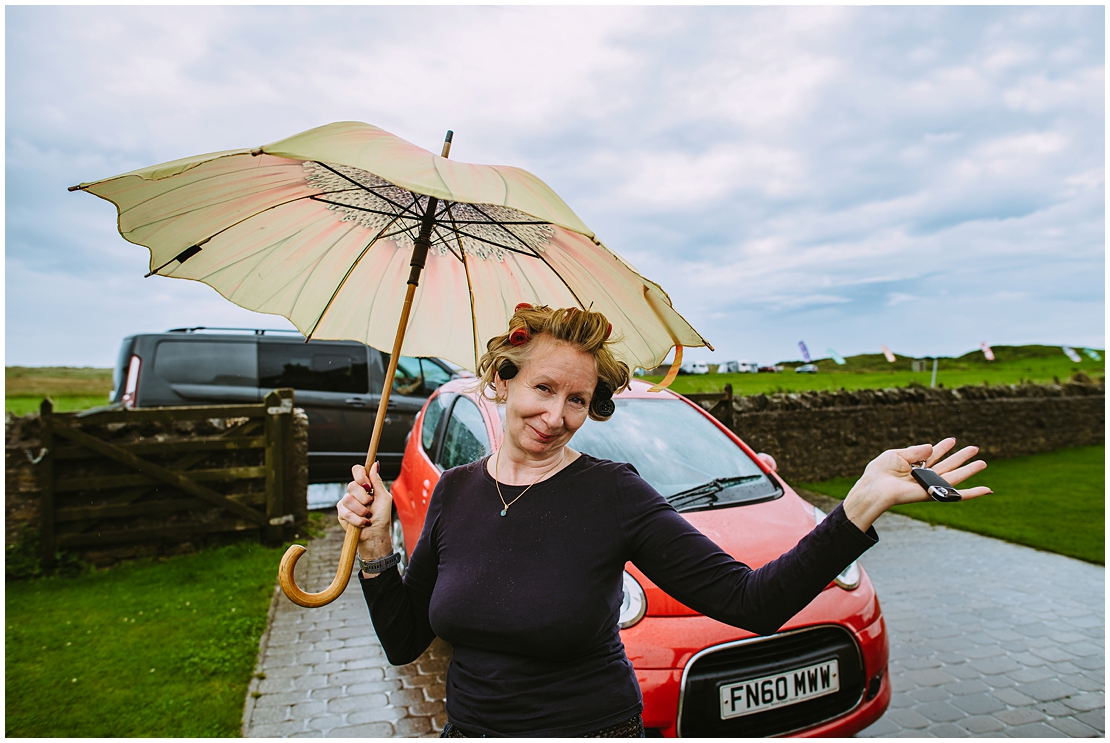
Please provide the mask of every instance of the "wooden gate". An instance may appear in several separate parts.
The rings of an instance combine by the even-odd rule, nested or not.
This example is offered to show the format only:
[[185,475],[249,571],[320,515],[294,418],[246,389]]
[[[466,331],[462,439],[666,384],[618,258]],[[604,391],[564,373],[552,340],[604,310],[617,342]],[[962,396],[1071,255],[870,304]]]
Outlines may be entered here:
[[85,550],[131,543],[164,543],[181,542],[222,532],[253,532],[271,545],[291,536],[295,519],[286,502],[295,463],[291,461],[293,422],[293,389],[271,391],[262,404],[156,408],[54,413],[49,399],[41,404],[43,458],[39,464],[42,505],[42,561],[52,566],[57,549]]
[[[733,389],[731,384],[725,384],[722,393],[700,393],[684,394],[685,397],[707,409],[708,412],[719,420],[731,430],[733,426]],[[712,403],[707,408],[706,403]]]

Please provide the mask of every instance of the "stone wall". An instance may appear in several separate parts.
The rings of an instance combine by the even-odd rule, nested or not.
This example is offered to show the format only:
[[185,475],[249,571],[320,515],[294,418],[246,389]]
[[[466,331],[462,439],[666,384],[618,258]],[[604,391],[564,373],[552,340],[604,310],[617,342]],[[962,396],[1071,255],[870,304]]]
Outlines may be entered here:
[[[20,417],[6,416],[5,474],[5,544],[9,549],[29,530],[36,533],[41,522],[39,473],[36,464],[42,453],[39,415],[35,413]],[[291,464],[289,491],[286,495],[286,508],[294,515],[295,524],[303,528],[308,522],[307,495],[308,473],[308,419],[303,410],[296,407],[293,412],[293,439],[286,455]],[[235,539],[235,534],[225,532],[184,541],[155,544],[131,544],[81,550],[80,555],[86,560],[98,566],[110,565],[123,559],[190,552],[207,542]],[[137,428],[129,423],[128,443],[181,439],[187,440],[190,435],[211,435],[224,427],[224,420],[197,421],[193,434],[189,424],[147,422]],[[188,518],[187,514],[166,516],[167,525]]]
[[907,388],[758,395],[734,398],[733,428],[753,449],[774,455],[784,479],[801,482],[859,476],[867,463],[883,450],[921,443],[934,443],[947,436],[955,436],[961,445],[979,445],[984,460],[1023,456],[1061,448],[1104,443],[1105,431],[1105,391],[1103,378],[1094,383],[1084,379],[1060,385],[971,386],[954,389]]

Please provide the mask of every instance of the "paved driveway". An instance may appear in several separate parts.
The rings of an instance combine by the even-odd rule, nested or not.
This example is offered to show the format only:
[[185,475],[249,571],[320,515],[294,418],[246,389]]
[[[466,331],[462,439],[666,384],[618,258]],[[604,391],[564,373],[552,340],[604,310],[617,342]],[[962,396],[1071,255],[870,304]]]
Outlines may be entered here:
[[875,583],[887,623],[891,645],[892,704],[884,717],[861,733],[860,737],[898,736],[1057,737],[1100,736],[1104,734],[1104,635],[1105,569],[1087,563],[943,527],[936,527],[889,513],[879,523],[880,543],[861,560]]
[[[880,542],[862,561],[877,586],[891,640],[891,675],[894,691],[890,710],[859,737],[1029,737],[1102,736],[1104,729],[1104,568],[887,513],[879,522]],[[343,596],[328,607],[308,610],[296,607],[279,592],[274,596],[270,628],[261,645],[259,670],[266,678],[253,680],[244,714],[243,735],[258,737],[375,737],[436,735],[444,723],[442,696],[449,647],[438,642],[416,663],[394,668],[385,661],[355,579]],[[320,590],[333,577],[342,537],[335,526],[324,540],[315,541],[301,564],[308,590]]]
[[[398,667],[390,666],[378,641],[356,577],[352,577],[345,592],[334,602],[318,609],[304,609],[290,602],[278,588],[272,601],[269,627],[261,641],[257,675],[251,682],[244,711],[242,733],[244,737],[384,737],[437,736],[445,721],[443,703],[446,668],[450,658],[450,646],[438,640],[415,663]],[[334,577],[344,536],[337,522],[332,521],[325,538],[312,542],[297,567],[298,585],[309,591],[321,591]]]

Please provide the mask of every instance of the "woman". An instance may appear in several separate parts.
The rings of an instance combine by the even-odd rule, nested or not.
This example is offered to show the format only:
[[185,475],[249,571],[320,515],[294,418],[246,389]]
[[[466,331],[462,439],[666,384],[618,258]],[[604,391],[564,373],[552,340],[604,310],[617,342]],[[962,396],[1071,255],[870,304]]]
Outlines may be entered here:
[[[717,620],[761,634],[773,633],[821,592],[830,581],[877,540],[871,523],[890,506],[929,498],[910,475],[911,463],[925,460],[954,485],[985,468],[985,462],[968,462],[977,450],[971,446],[939,461],[954,445],[954,439],[884,453],[874,460],[843,502],[791,551],[755,571],[732,558],[680,516],[630,465],[595,459],[568,446],[587,416],[602,421],[613,415],[612,393],[629,386],[629,370],[607,347],[611,326],[600,313],[518,306],[508,332],[491,340],[478,368],[480,387],[504,406],[504,443],[491,457],[444,472],[433,493],[424,526],[403,579],[395,571],[389,534],[391,499],[374,466],[369,474],[359,465],[338,508],[340,520],[361,529],[359,548],[360,579],[377,633],[392,664],[414,661],[438,634],[454,647],[447,685],[447,723],[442,737],[501,736],[642,737],[641,694],[617,628],[623,568],[629,560],[677,600]],[[986,487],[963,491],[964,498],[989,493]]]

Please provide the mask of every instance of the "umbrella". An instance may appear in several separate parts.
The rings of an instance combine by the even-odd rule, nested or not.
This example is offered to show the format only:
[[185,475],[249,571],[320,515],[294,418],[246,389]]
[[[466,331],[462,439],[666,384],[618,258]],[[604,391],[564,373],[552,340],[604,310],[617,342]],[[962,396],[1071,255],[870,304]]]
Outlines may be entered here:
[[[117,205],[119,231],[126,240],[150,249],[150,274],[203,281],[243,308],[287,317],[307,338],[356,340],[392,353],[365,466],[374,462],[397,361],[401,355],[442,357],[475,371],[486,339],[504,331],[517,303],[600,310],[614,323],[615,352],[632,367],[655,368],[675,347],[675,360],[660,388],[675,378],[684,346],[710,346],[673,308],[667,293],[606,247],[547,185],[521,168],[467,164],[450,160],[451,131],[439,157],[377,127],[357,122],[340,122],[313,129],[262,147],[224,151],[182,159],[71,187],[95,194]],[[278,575],[287,597],[305,607],[323,606],[338,597],[350,579],[358,530],[348,529],[335,580],[322,593],[308,594],[296,586],[292,571],[305,548],[293,544],[283,559]]]

